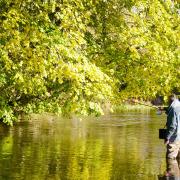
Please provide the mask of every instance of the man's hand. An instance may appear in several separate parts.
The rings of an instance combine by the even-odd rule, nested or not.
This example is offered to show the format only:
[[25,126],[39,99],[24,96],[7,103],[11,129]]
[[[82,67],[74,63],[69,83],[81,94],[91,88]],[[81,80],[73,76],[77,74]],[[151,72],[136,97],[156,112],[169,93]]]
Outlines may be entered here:
[[162,112],[161,108],[158,107],[156,114],[159,115],[163,114],[162,113]]
[[169,140],[167,139],[165,139],[164,144],[167,145],[169,144]]

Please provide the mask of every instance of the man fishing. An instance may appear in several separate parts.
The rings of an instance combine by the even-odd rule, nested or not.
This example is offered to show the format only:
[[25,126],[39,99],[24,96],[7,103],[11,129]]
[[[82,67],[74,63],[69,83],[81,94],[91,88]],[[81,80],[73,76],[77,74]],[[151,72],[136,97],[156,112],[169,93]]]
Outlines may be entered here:
[[166,176],[171,176],[180,177],[179,166],[178,166],[180,159],[180,102],[176,95],[173,95],[169,97],[169,106],[166,108],[163,109],[166,111],[167,117],[166,128],[167,126],[167,132],[166,137],[164,142],[167,147],[166,157],[167,167]]
[[165,141],[165,145],[167,145],[167,152],[166,157],[170,159],[176,159],[180,150],[180,102],[176,95],[173,95],[169,97],[169,106],[166,111],[167,117],[166,128],[167,126],[167,133]]

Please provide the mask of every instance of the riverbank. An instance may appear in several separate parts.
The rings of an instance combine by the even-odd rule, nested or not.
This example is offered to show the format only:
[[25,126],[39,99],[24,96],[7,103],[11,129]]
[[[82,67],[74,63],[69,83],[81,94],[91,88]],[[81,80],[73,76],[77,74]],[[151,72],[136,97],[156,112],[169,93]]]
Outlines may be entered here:
[[122,105],[117,105],[112,107],[114,113],[123,112],[131,112],[129,111],[140,112],[138,111],[143,112],[148,112],[156,109],[153,108],[153,107],[141,105],[124,104],[120,104]]

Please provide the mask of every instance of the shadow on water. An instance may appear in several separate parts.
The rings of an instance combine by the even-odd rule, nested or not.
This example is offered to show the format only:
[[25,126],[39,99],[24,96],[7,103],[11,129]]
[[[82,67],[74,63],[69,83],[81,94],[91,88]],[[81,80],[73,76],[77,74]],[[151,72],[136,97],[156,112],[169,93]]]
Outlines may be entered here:
[[71,119],[63,119],[51,116],[37,116],[28,121],[17,124],[13,127],[8,128],[0,126],[0,179],[24,180],[87,180],[145,180],[156,180],[161,177],[157,174],[163,174],[166,168],[165,153],[165,148],[162,141],[158,139],[158,129],[163,126],[165,120],[165,116],[160,117],[152,114],[130,113],[126,114],[107,115],[97,119],[95,118],[80,119],[76,118]]

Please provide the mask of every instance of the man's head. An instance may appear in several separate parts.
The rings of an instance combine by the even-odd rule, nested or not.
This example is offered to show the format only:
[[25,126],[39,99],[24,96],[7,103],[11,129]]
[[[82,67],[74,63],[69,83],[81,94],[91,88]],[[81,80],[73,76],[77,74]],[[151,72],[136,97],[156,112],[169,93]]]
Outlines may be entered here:
[[177,92],[177,88],[176,90],[172,91],[172,94],[168,96],[168,104],[171,105],[174,100],[178,100],[177,101],[179,100],[180,93],[178,90]]
[[177,99],[177,98],[176,94],[171,94],[168,98],[168,103],[170,106],[172,102],[176,99]]

